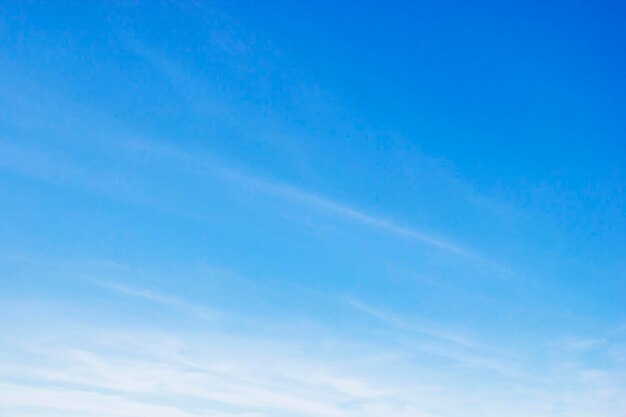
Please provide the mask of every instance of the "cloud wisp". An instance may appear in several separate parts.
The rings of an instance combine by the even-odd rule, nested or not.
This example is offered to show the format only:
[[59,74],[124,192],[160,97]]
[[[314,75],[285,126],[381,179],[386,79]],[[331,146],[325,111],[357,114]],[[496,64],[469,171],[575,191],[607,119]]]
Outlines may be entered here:
[[414,319],[412,320],[404,318],[372,306],[350,297],[345,300],[347,305],[371,317],[395,330],[395,334],[390,338],[396,343],[411,349],[416,349],[426,353],[445,358],[461,365],[499,373],[506,376],[516,378],[525,378],[524,374],[516,364],[517,360],[514,353],[493,347],[469,337],[464,333],[455,331]]
[[[247,336],[233,336],[213,331],[203,334],[175,333],[147,328],[127,329],[96,329],[83,326],[79,336],[58,331],[52,338],[43,328],[37,338],[20,338],[20,344],[5,343],[0,349],[11,361],[0,360],[0,410],[19,417],[73,415],[89,415],[115,417],[172,416],[181,417],[271,417],[377,417],[381,415],[393,417],[458,417],[467,415],[524,417],[530,415],[542,417],[561,415],[580,417],[587,415],[619,416],[621,386],[610,383],[611,374],[587,369],[551,369],[550,380],[541,382],[541,375],[534,375],[535,381],[499,380],[468,386],[452,381],[465,375],[462,368],[449,375],[453,380],[442,385],[441,373],[435,382],[430,380],[428,367],[415,367],[400,356],[385,356],[379,348],[362,344],[356,354],[354,341],[346,345],[334,344],[331,355],[326,351],[298,345],[296,340],[284,341]],[[351,352],[349,362],[342,358],[342,353]],[[569,384],[561,384],[567,376]]]
[[128,286],[113,282],[97,279],[90,279],[91,283],[123,295],[131,297],[166,306],[171,306],[195,317],[207,320],[213,320],[220,316],[220,313],[208,309],[201,305],[193,304],[176,297],[164,295],[149,289],[137,288],[133,288]]
[[[376,214],[283,180],[272,179],[268,176],[249,172],[208,153],[198,154],[161,138],[149,138],[124,126],[115,119],[55,94],[30,82],[23,81],[18,75],[10,78],[14,84],[25,84],[24,92],[17,93],[15,88],[0,90],[7,102],[14,103],[21,115],[33,113],[33,117],[23,117],[10,121],[18,126],[49,131],[51,124],[49,119],[64,121],[52,124],[55,136],[67,147],[82,147],[87,140],[91,145],[89,153],[111,160],[117,170],[113,172],[80,164],[74,159],[63,158],[63,154],[47,153],[44,144],[32,147],[22,144],[18,138],[0,138],[0,147],[9,150],[20,158],[8,157],[0,158],[0,164],[3,168],[19,174],[57,183],[67,183],[88,188],[93,191],[115,194],[119,188],[125,197],[138,203],[145,191],[133,189],[135,181],[126,181],[123,173],[139,178],[148,177],[152,174],[162,175],[165,168],[194,175],[197,182],[207,175],[215,176],[235,186],[243,187],[272,198],[297,204],[306,210],[322,213],[376,230],[390,236],[421,244],[500,274],[510,276],[515,274],[510,268],[470,247],[440,234],[410,226],[384,215]],[[207,90],[202,80],[189,75],[185,69],[162,54],[156,52],[146,55],[142,48],[130,48],[158,72],[171,79],[174,88],[196,91]],[[91,126],[107,125],[107,130],[94,132]],[[180,78],[189,80],[180,87]]]
[[[20,362],[0,365],[6,375],[0,395],[0,406],[22,416],[29,409],[39,409],[44,416],[67,412],[100,414],[106,411],[108,416],[137,417],[147,415],[189,417],[222,416],[319,416],[326,417],[375,416],[379,412],[398,417],[410,409],[418,416],[431,417],[436,415],[418,410],[417,401],[397,396],[392,387],[378,386],[365,376],[351,375],[341,368],[340,363],[303,356],[292,348],[262,341],[241,339],[231,340],[217,334],[211,334],[205,339],[140,332],[141,338],[127,333],[98,331],[79,340],[66,340],[32,345],[27,354],[46,364],[36,368]],[[178,343],[171,344],[173,336]]]
[[180,169],[188,170],[192,166],[202,173],[210,173],[230,182],[278,199],[299,204],[307,209],[330,214],[380,231],[389,235],[423,244],[502,274],[511,275],[512,271],[497,262],[487,258],[477,252],[449,239],[436,234],[428,233],[403,225],[386,217],[372,214],[308,190],[283,182],[269,179],[247,173],[243,170],[226,165],[216,158],[209,155],[199,156],[188,154],[182,150],[161,145],[153,145],[149,142],[143,142],[140,148],[144,152],[157,154],[161,157],[177,159],[180,163]]

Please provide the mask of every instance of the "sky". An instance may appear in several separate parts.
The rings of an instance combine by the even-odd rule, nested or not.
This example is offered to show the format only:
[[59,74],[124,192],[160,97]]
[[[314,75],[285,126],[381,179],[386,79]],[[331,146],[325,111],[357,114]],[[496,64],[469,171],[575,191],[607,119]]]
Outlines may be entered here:
[[47,2],[3,1],[0,8],[0,417],[624,417],[626,403],[626,5],[616,1],[365,1],[233,1],[223,2]]

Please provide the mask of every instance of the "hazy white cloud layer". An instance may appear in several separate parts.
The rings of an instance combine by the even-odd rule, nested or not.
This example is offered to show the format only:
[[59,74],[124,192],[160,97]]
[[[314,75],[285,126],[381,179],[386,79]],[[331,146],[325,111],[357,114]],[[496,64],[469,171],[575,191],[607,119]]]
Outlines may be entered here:
[[[383,339],[358,340],[341,338],[336,331],[278,337],[257,332],[256,336],[221,330],[218,318],[208,324],[191,303],[150,290],[125,287],[101,281],[92,283],[151,305],[153,310],[173,307],[183,316],[188,316],[194,325],[183,330],[164,330],[154,325],[107,327],[83,319],[58,316],[53,307],[47,311],[48,326],[23,329],[6,320],[2,326],[3,340],[0,361],[0,416],[75,416],[142,417],[146,415],[184,417],[225,416],[253,416],[404,417],[527,416],[621,416],[626,403],[624,379],[626,366],[619,354],[624,339],[619,330],[601,340],[568,339],[543,347],[553,358],[543,367],[513,351],[500,351],[447,329],[403,318],[351,299],[345,303],[375,320],[370,325],[385,335]],[[609,362],[593,367],[579,359],[579,354],[591,352]]]

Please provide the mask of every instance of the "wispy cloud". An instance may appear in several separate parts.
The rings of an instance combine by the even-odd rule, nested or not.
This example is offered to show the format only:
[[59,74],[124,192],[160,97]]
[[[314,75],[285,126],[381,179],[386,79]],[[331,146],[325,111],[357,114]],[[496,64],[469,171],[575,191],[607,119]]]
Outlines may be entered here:
[[[460,332],[447,329],[427,323],[422,320],[405,318],[366,304],[361,301],[348,297],[345,302],[350,306],[368,315],[397,330],[396,334],[391,338],[397,343],[438,356],[450,359],[460,364],[489,370],[513,377],[520,377],[524,375],[515,364],[515,355],[511,352],[507,352],[477,341]],[[415,336],[426,336],[426,339],[417,337]]]
[[[203,156],[209,161],[199,159],[194,155],[185,155],[178,150],[168,152],[168,154],[182,156],[188,161],[193,161],[207,170],[235,182],[266,194],[283,199],[299,203],[311,209],[325,212],[339,216],[345,219],[365,225],[395,236],[424,244],[503,274],[510,275],[514,272],[507,267],[454,240],[437,233],[429,232],[405,225],[384,215],[373,214],[350,205],[283,181],[273,180],[248,173],[243,170],[224,164],[219,160],[208,155]],[[163,54],[152,51],[146,55],[144,45],[138,52],[160,71],[172,79],[178,87],[181,78],[192,84],[184,87],[184,91],[205,91],[207,86],[202,80],[192,76],[180,66]],[[164,152],[164,148],[159,146],[159,152]],[[150,149],[151,145],[147,143],[146,150]]]
[[179,298],[165,295],[149,289],[138,288],[134,288],[114,282],[96,279],[91,279],[90,282],[97,285],[124,295],[155,303],[174,307],[199,318],[212,320],[221,315],[221,314],[200,305],[190,303]]
[[420,333],[458,344],[470,347],[477,347],[476,342],[472,341],[465,337],[448,331],[444,331],[428,325],[418,323],[416,320],[409,320],[372,306],[351,297],[347,297],[346,302],[348,305],[377,319],[395,328],[402,330]]
[[[139,139],[134,139],[129,143],[109,144],[126,152],[132,152],[138,156],[145,155],[158,156],[161,163],[168,160],[179,164],[178,169],[183,171],[214,175],[233,184],[245,187],[274,198],[298,204],[305,209],[327,214],[375,229],[392,236],[420,243],[499,273],[511,275],[510,269],[450,239],[402,225],[386,217],[375,215],[302,188],[287,183],[249,174],[241,170],[224,164],[216,158],[207,154],[200,156],[189,154],[180,149]],[[64,181],[74,184],[81,184],[96,190],[114,190],[120,183],[119,173],[112,178],[104,172],[92,172],[84,167],[74,167],[71,162],[56,161],[51,155],[46,155],[47,165],[44,172],[37,171],[39,165],[34,165],[25,158],[30,154],[36,155],[30,151],[5,142],[4,147],[10,147],[15,152],[19,152],[21,160],[3,159],[5,168],[21,174],[55,182]],[[127,189],[131,184],[124,184]],[[113,179],[115,184],[109,184]]]
[[4,382],[0,398],[2,408],[16,407],[17,412],[27,407],[35,407],[51,412],[102,413],[104,409],[109,416],[173,415],[182,417],[259,415],[268,416],[325,416],[329,417],[374,416],[379,412],[398,417],[411,408],[418,416],[435,416],[419,409],[417,391],[415,399],[403,398],[390,386],[377,386],[371,379],[342,371],[340,363],[298,354],[292,347],[271,343],[272,350],[267,350],[259,340],[235,340],[232,347],[216,334],[211,335],[208,342],[186,338],[181,339],[174,349],[162,350],[157,353],[149,345],[159,340],[141,333],[132,337],[103,334],[81,339],[81,348],[74,347],[78,340],[39,345],[32,352],[47,364],[36,369],[24,363],[0,364],[5,375],[17,378],[16,382]]
[[[28,87],[25,93],[18,94],[14,91],[0,91],[8,102],[19,101],[20,114],[30,114],[29,109],[35,106],[37,110],[34,117],[24,117],[10,122],[47,131],[51,128],[48,118],[63,119],[64,123],[53,123],[55,137],[60,137],[69,146],[86,141],[94,144],[90,152],[96,154],[101,153],[108,158],[119,158],[114,165],[117,171],[96,170],[93,166],[79,165],[76,161],[63,159],[61,155],[30,148],[11,138],[0,138],[0,147],[17,156],[0,158],[0,165],[14,172],[54,182],[63,182],[88,187],[93,190],[114,193],[122,187],[126,198],[138,199],[146,191],[142,189],[132,190],[134,182],[125,180],[124,172],[135,175],[160,170],[167,164],[168,168],[196,175],[196,180],[201,181],[203,175],[212,175],[241,187],[245,187],[273,198],[298,204],[303,209],[334,216],[339,219],[372,228],[390,236],[422,244],[501,274],[513,275],[510,268],[470,247],[440,233],[411,226],[383,214],[371,212],[348,203],[301,187],[293,183],[248,171],[207,153],[202,154],[192,153],[161,138],[146,139],[145,135],[128,128],[107,116],[77,104],[30,83],[23,82],[18,75],[12,78],[12,83],[25,83]],[[206,82],[191,75],[183,68],[163,55],[138,43],[129,41],[132,50],[165,76],[172,79],[174,86],[184,91],[203,91],[207,89]],[[94,133],[92,126],[107,125],[106,131]],[[46,97],[47,106],[41,104],[41,96]]]
[[513,273],[510,269],[493,260],[487,258],[477,252],[439,234],[427,233],[401,224],[384,216],[375,215],[327,197],[282,181],[272,180],[256,175],[250,174],[242,170],[225,164],[218,159],[207,154],[200,156],[188,154],[179,149],[171,148],[161,145],[152,146],[149,142],[145,142],[141,148],[146,152],[159,154],[165,157],[173,157],[182,162],[181,169],[187,169],[195,167],[204,173],[211,173],[231,182],[275,198],[297,203],[307,209],[330,214],[380,231],[393,236],[406,239],[426,245],[461,258],[467,261],[490,269],[497,272],[509,275]]
[[[363,345],[356,352],[354,344],[336,345],[329,352],[298,345],[297,340],[286,341],[266,340],[258,336],[235,337],[213,332],[204,335],[176,334],[139,329],[113,330],[84,328],[80,337],[57,330],[54,338],[22,339],[18,347],[6,342],[1,348],[5,358],[8,353],[13,360],[0,362],[3,378],[0,384],[0,410],[16,416],[32,416],[31,410],[37,410],[37,416],[90,415],[117,417],[142,417],[146,415],[188,417],[278,416],[369,417],[387,416],[452,417],[471,415],[490,417],[534,415],[544,417],[562,415],[581,417],[586,415],[619,416],[622,388],[611,381],[609,373],[591,369],[578,370],[578,377],[567,384],[547,388],[535,382],[487,382],[483,379],[470,388],[448,381],[445,386],[429,382],[428,367],[415,367],[409,361],[370,363],[371,358],[380,354],[379,348]],[[453,379],[468,377],[461,368],[449,375]],[[342,358],[349,348],[351,359],[348,363]],[[407,368],[398,373],[398,366]]]
[[569,338],[560,341],[554,344],[557,349],[562,350],[568,352],[583,352],[593,350],[598,348],[606,344],[608,342],[604,339],[600,339],[580,338]]

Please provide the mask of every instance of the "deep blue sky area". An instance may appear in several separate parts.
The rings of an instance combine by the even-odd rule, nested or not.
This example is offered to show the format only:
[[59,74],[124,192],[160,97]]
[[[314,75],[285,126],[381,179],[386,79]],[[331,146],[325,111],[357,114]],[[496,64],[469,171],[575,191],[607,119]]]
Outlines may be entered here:
[[109,2],[13,1],[0,4],[0,335],[0,417],[104,416],[109,417],[379,417],[624,417],[626,391],[626,4],[615,1],[247,2]]

